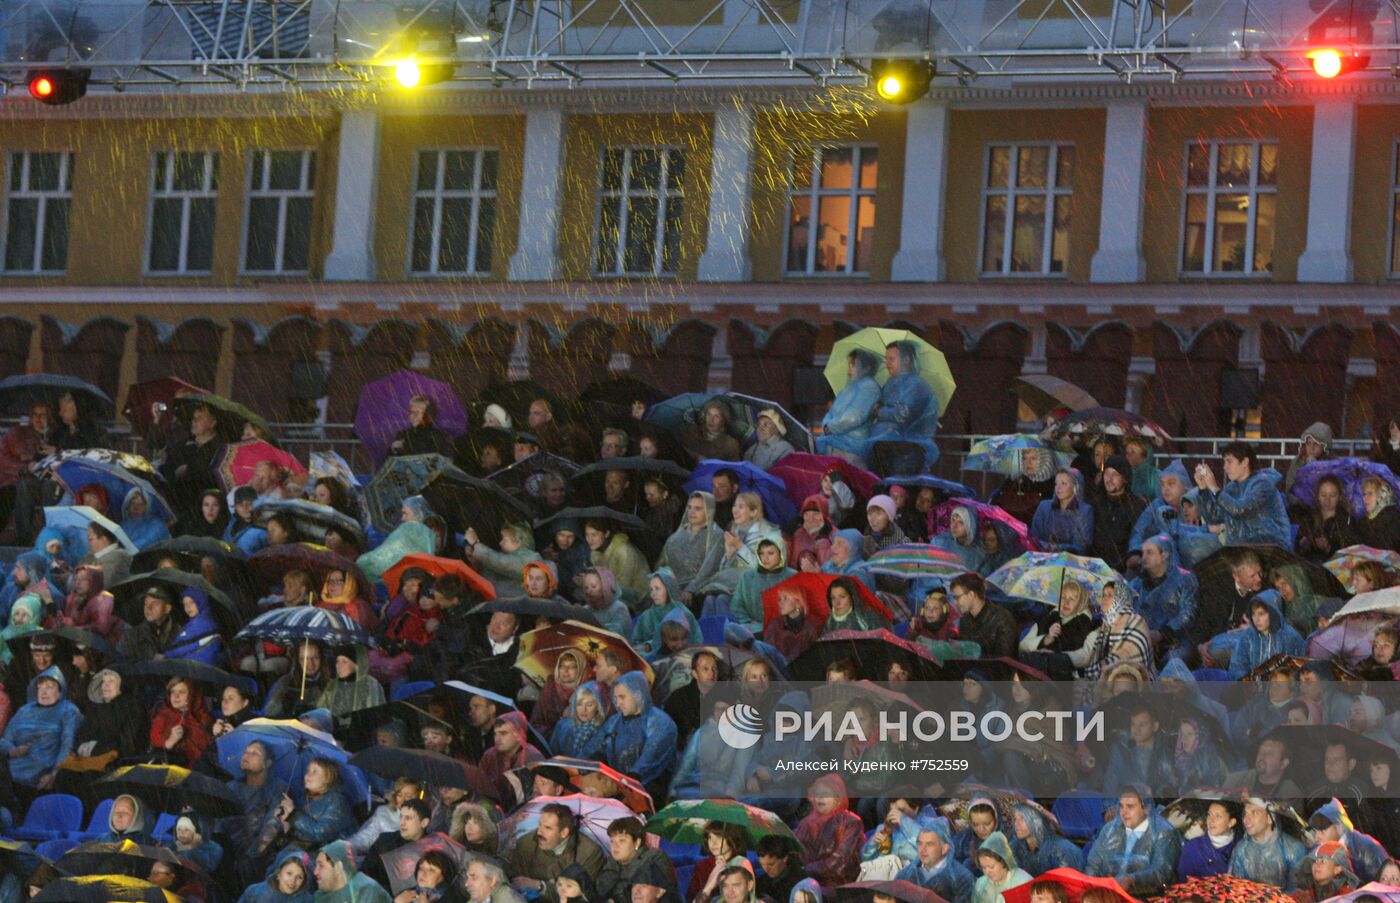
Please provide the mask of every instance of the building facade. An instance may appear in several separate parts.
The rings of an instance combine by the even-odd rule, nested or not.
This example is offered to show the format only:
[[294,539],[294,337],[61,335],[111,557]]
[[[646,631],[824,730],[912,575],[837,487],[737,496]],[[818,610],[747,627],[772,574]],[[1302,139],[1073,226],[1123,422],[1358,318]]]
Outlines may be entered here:
[[134,380],[176,374],[285,418],[349,421],[361,384],[408,365],[472,391],[492,379],[529,377],[567,393],[624,371],[670,391],[735,388],[818,413],[825,397],[818,374],[830,342],[860,325],[902,323],[942,347],[961,386],[942,425],[950,433],[1012,430],[1019,412],[1005,385],[1017,374],[1048,372],[1080,384],[1105,404],[1136,409],[1182,435],[1294,435],[1319,418],[1351,437],[1400,409],[1400,233],[1400,87],[1390,79],[1326,83],[1069,84],[942,89],[905,108],[874,104],[863,89],[426,90],[413,95],[316,93],[95,96],[55,109],[11,97],[0,104],[6,192],[1,213],[0,376],[39,368],[80,374],[113,393]]

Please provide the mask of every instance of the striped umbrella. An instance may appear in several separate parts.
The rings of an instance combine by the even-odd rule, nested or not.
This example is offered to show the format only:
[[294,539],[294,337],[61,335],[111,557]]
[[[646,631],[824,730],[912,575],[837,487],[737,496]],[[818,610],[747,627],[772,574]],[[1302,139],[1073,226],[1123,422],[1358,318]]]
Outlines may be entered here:
[[872,573],[889,575],[909,579],[937,579],[950,580],[968,570],[955,555],[927,544],[912,543],[897,545],[881,550],[862,563],[863,569]]
[[1323,565],[1341,581],[1349,593],[1354,593],[1355,589],[1352,583],[1352,572],[1357,565],[1365,561],[1376,562],[1393,574],[1400,574],[1400,553],[1389,550],[1375,548],[1364,545],[1352,545],[1340,550]]
[[373,646],[375,642],[362,626],[345,614],[309,606],[296,606],[274,609],[258,616],[240,631],[234,639],[262,639],[281,644],[289,644],[305,641],[318,642],[332,647],[350,645]]

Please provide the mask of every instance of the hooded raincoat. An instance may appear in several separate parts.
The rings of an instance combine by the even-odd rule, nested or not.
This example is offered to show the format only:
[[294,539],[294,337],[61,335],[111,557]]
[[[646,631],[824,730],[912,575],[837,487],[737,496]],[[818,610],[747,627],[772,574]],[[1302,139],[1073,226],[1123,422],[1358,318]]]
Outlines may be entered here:
[[1340,800],[1333,798],[1313,813],[1312,820],[1323,818],[1339,829],[1342,841],[1350,856],[1352,869],[1363,883],[1374,881],[1388,858],[1387,852],[1375,838],[1370,835],[1357,830],[1348,811]]
[[881,399],[881,387],[874,377],[881,363],[871,354],[857,351],[852,359],[855,366],[853,377],[837,394],[834,402],[822,421],[822,433],[817,438],[817,451],[821,454],[843,454],[849,457],[863,458],[876,408]]
[[1291,548],[1291,532],[1283,497],[1278,488],[1281,478],[1276,470],[1266,467],[1253,472],[1245,480],[1229,482],[1219,491],[1200,490],[1204,523],[1224,525],[1224,532],[1219,535],[1222,545],[1271,544],[1286,549]]
[[1182,843],[1181,834],[1160,815],[1154,801],[1143,787],[1138,792],[1147,814],[1145,822],[1132,832],[1126,828],[1121,817],[1117,817],[1103,828],[1095,839],[1086,856],[1086,873],[1092,876],[1126,879],[1125,891],[1140,899],[1159,894],[1166,885],[1174,880]]
[[[238,899],[237,903],[312,903],[315,892],[314,867],[310,856],[302,851],[289,848],[283,850],[269,867],[265,881],[247,887]],[[285,894],[278,887],[278,876],[284,865],[290,861],[299,866],[303,874],[304,880],[300,890],[293,894]]]
[[971,872],[955,858],[952,843],[952,835],[946,818],[939,817],[917,819],[917,832],[932,831],[938,835],[946,848],[943,858],[931,868],[926,867],[917,857],[896,874],[896,880],[905,880],[932,891],[949,903],[970,903],[976,880]]
[[1169,641],[1184,639],[1194,620],[1198,598],[1198,583],[1195,575],[1179,566],[1176,545],[1168,534],[1163,533],[1146,538],[1142,543],[1154,545],[1166,559],[1166,571],[1161,579],[1153,578],[1144,571],[1129,584],[1138,601],[1138,609],[1152,630],[1164,635]]
[[929,544],[934,548],[949,552],[958,558],[968,571],[980,572],[985,562],[986,554],[980,543],[978,515],[971,508],[961,505],[954,508],[950,515],[950,520],[954,517],[961,519],[967,529],[962,540],[954,539],[951,529],[932,538]]
[[386,701],[383,686],[370,674],[367,648],[358,645],[352,648],[357,670],[349,679],[341,679],[332,665],[332,674],[316,702],[316,707],[327,709],[334,717],[338,727],[347,727],[353,712],[381,705]]
[[632,775],[645,784],[653,783],[671,771],[676,761],[676,725],[669,715],[652,704],[649,684],[642,672],[632,671],[621,676],[615,685],[626,687],[637,701],[639,708],[635,714],[626,716],[615,710],[603,726],[603,760],[623,773]]
[[703,638],[700,628],[692,613],[680,600],[680,584],[670,568],[662,567],[651,573],[648,580],[648,594],[651,579],[660,580],[666,590],[667,600],[661,604],[652,603],[637,616],[633,624],[630,638],[633,646],[644,655],[652,655],[662,648],[660,627],[673,613],[680,612],[690,630],[689,643],[700,643]]
[[[9,759],[10,774],[16,782],[33,787],[41,777],[57,770],[59,765],[73,752],[83,717],[78,708],[66,698],[67,683],[59,667],[51,666],[30,680],[27,693],[28,702],[15,713],[0,736],[0,755],[9,756],[17,747],[28,746],[28,750],[21,756]],[[39,681],[54,680],[60,688],[58,700],[50,705],[40,704],[37,695]]]
[[221,665],[224,654],[224,647],[218,624],[212,612],[212,603],[205,592],[196,588],[186,588],[181,597],[194,600],[197,611],[195,616],[189,619],[171,641],[163,654],[168,658],[190,660],[213,666]]
[[886,381],[880,392],[880,397],[865,454],[866,459],[871,459],[875,443],[886,440],[897,440],[917,445],[923,450],[924,456],[920,471],[933,465],[939,457],[939,449],[933,441],[937,431],[940,408],[940,401],[928,383],[919,373],[916,347],[911,342],[899,342],[895,344],[900,360],[900,372]]
[[1297,868],[1308,852],[1301,842],[1281,830],[1278,824],[1278,817],[1270,806],[1269,814],[1273,824],[1267,836],[1261,840],[1245,835],[1237,842],[1231,856],[1228,874],[1276,887],[1286,892],[1295,890]]
[[859,871],[860,851],[864,841],[864,831],[860,818],[849,809],[849,800],[844,782],[838,774],[827,774],[813,782],[808,792],[808,797],[833,796],[838,803],[830,813],[823,814],[814,809],[796,826],[795,835],[805,850],[803,861],[807,874],[826,886],[838,885],[854,880]]
[[1004,903],[1004,892],[1031,882],[1032,875],[1018,866],[1018,861],[1007,839],[999,830],[989,835],[980,845],[977,852],[979,856],[983,853],[996,856],[1006,865],[1008,872],[1000,882],[994,882],[985,873],[976,879],[972,899],[973,903]]
[[[596,681],[589,681],[578,687],[573,693],[563,716],[558,720],[550,734],[550,748],[553,755],[595,760],[601,756],[604,741],[606,737],[604,730],[606,707],[603,697],[603,692]],[[596,705],[596,713],[592,720],[584,721],[578,717],[578,701],[584,695],[592,697]]]
[[1269,612],[1269,625],[1267,634],[1252,627],[1245,631],[1230,659],[1229,676],[1236,681],[1277,654],[1305,655],[1305,645],[1303,639],[1284,618],[1282,612],[1282,600],[1277,590],[1270,589],[1257,593],[1250,602],[1251,613],[1256,605],[1263,604]]
[[[128,491],[122,503],[122,529],[140,551],[152,545],[169,539],[170,535],[167,525],[153,513],[154,508],[151,497],[138,485]],[[137,497],[145,501],[146,513],[138,516],[131,515],[130,510]]]
[[699,529],[693,529],[687,519],[666,539],[657,567],[668,567],[673,573],[683,593],[700,594],[720,569],[725,550],[724,533],[715,523],[715,500],[711,493],[698,491],[691,493],[690,498],[699,498],[705,506],[706,521]]
[[1071,868],[1082,872],[1084,867],[1084,855],[1080,848],[1058,832],[1045,817],[1040,809],[1022,804],[1012,806],[1013,817],[1023,820],[1028,830],[1028,837],[1022,840],[1014,831],[1010,841],[1010,847],[1019,865],[1032,875],[1038,876],[1054,868]]
[[796,574],[795,570],[787,566],[787,544],[780,535],[770,540],[779,553],[779,564],[773,569],[764,568],[760,561],[757,567],[741,574],[729,604],[729,617],[740,625],[756,633],[762,633],[764,624],[764,615],[762,599],[763,592]]
[[322,847],[320,853],[326,855],[333,865],[338,864],[343,866],[347,882],[344,887],[334,891],[325,891],[318,888],[313,897],[314,903],[391,903],[391,897],[378,883],[359,871],[353,851],[345,841],[338,840]]
[[1042,501],[1036,509],[1030,525],[1031,534],[1045,551],[1085,554],[1093,539],[1093,510],[1084,497],[1083,477],[1074,469],[1065,469],[1074,486],[1074,496],[1066,507],[1062,507],[1055,496]]

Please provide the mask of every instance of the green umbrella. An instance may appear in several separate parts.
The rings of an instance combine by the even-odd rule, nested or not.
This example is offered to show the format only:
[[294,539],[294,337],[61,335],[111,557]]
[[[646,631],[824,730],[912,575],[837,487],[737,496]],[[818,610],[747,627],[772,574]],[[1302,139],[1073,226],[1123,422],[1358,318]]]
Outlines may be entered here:
[[205,406],[211,410],[218,424],[220,436],[226,442],[242,441],[245,424],[251,423],[272,441],[272,433],[266,420],[243,405],[217,394],[192,394],[175,397],[171,404],[176,415],[187,422],[198,407]]
[[704,826],[711,821],[740,826],[750,848],[755,848],[762,837],[773,835],[785,839],[797,853],[804,853],[803,847],[786,823],[775,813],[730,799],[701,799],[697,800],[678,800],[666,806],[647,821],[645,830],[676,843],[701,844],[704,840]]

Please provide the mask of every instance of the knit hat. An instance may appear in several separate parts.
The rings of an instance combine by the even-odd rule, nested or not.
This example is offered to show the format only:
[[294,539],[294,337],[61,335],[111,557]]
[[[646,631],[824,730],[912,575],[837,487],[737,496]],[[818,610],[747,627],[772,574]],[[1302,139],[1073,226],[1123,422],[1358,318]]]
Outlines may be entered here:
[[897,510],[894,500],[888,495],[880,494],[872,497],[867,504],[867,510],[874,508],[878,508],[884,512],[892,523],[896,520]]
[[1127,481],[1131,481],[1132,477],[1132,467],[1125,456],[1116,454],[1110,456],[1107,460],[1104,466],[1104,471],[1112,470],[1118,473]]
[[1318,846],[1312,856],[1318,859],[1327,859],[1349,871],[1352,867],[1350,854],[1344,843],[1336,841],[1325,841]]
[[500,427],[510,429],[513,425],[512,419],[502,406],[493,403],[486,406],[483,413],[485,415],[494,417],[498,422]]
[[757,416],[761,419],[768,419],[774,426],[779,436],[785,436],[787,431],[786,427],[780,415],[776,410],[770,408],[766,408],[761,410]]

